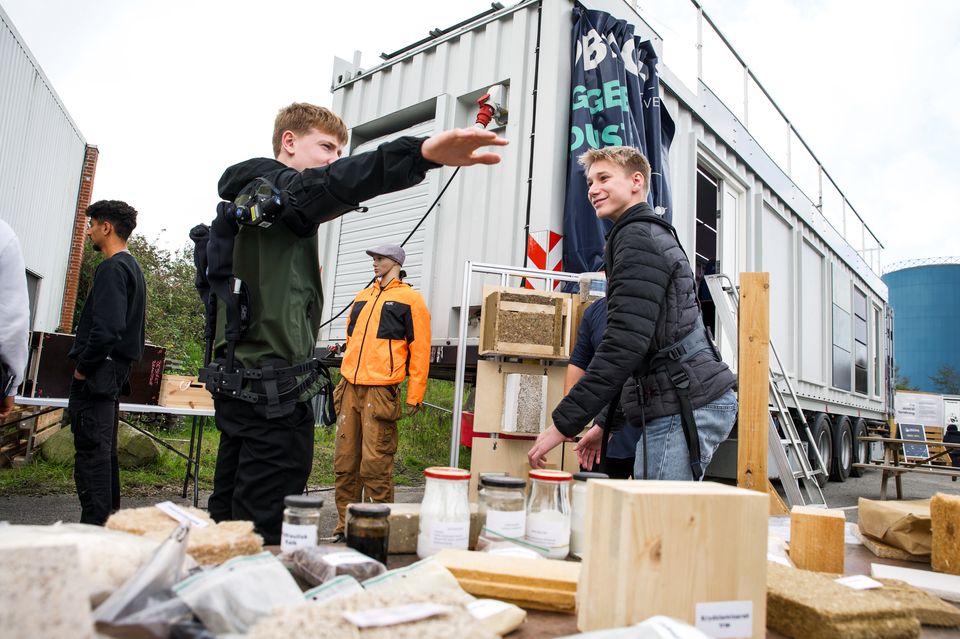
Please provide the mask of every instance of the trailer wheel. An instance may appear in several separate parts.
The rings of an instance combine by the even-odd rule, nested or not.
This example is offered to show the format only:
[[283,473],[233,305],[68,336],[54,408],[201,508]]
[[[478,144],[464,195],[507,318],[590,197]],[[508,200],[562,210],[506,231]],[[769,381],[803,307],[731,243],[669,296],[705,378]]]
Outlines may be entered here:
[[[862,418],[857,418],[852,425],[852,436],[854,455],[854,463],[862,464],[869,462],[869,444],[866,442],[861,442],[859,438],[867,435],[866,421]],[[851,468],[850,474],[855,477],[862,477],[865,473],[865,468]]]
[[810,427],[810,435],[812,439],[809,443],[808,457],[810,465],[815,470],[820,468],[814,448],[818,449],[825,466],[826,473],[817,476],[817,481],[822,488],[829,480],[833,458],[832,430],[829,417],[823,413],[817,413],[813,415]]
[[849,477],[853,462],[854,452],[851,422],[849,416],[838,416],[834,422],[832,431],[833,447],[832,453],[834,458],[831,470],[830,478],[835,481],[844,482]]

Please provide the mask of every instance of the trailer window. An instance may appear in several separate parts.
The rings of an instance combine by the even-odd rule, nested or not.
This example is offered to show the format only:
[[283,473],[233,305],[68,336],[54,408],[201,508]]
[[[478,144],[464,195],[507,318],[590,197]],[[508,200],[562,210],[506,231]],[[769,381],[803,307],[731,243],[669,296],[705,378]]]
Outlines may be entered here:
[[866,295],[859,289],[854,286],[854,315],[853,319],[854,335],[854,369],[855,391],[864,394],[868,394],[868,345],[867,306]]
[[717,256],[718,252],[718,220],[720,184],[718,179],[698,166],[696,193],[696,230],[695,261],[694,268],[705,326],[715,335],[715,307],[703,278],[706,275],[716,274],[718,270]]
[[834,263],[832,270],[832,382],[834,387],[848,391],[852,389],[852,372],[851,299],[851,282],[849,277]]

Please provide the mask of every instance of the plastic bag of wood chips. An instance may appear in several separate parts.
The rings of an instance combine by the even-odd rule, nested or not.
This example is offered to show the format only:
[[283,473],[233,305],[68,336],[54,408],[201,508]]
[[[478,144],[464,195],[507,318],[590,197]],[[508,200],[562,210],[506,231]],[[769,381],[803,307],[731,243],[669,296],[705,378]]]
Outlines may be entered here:
[[281,562],[268,551],[257,555],[237,557],[217,567],[193,575],[175,585],[173,590],[189,607],[211,632],[218,635],[228,633],[244,633],[261,618],[271,614],[275,607],[294,605],[303,602],[303,595],[293,578]]
[[355,550],[339,545],[321,545],[296,550],[281,558],[290,565],[295,575],[303,580],[311,587],[324,583],[338,576],[349,575],[362,582],[386,572],[386,567],[381,563]]
[[92,606],[98,605],[123,584],[149,559],[161,544],[163,540],[150,539],[91,525],[58,523],[50,526],[16,525],[0,524],[0,548],[20,549],[24,551],[42,546],[66,544],[77,546],[83,581],[74,587],[86,587]]

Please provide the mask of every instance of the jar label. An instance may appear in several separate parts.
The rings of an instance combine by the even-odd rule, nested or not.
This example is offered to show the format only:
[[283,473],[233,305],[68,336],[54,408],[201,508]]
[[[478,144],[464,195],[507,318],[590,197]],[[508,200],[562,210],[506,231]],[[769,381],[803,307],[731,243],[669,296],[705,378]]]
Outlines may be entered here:
[[465,522],[433,522],[430,528],[430,541],[434,549],[464,549],[468,548],[469,542],[469,532],[470,524],[468,520]]
[[570,524],[569,517],[564,517],[558,512],[545,511],[538,513],[532,513],[527,517],[526,526],[526,539],[532,543],[544,546],[549,548],[567,546],[569,542],[570,532]]
[[525,527],[526,515],[525,510],[511,511],[487,510],[486,513],[485,532],[492,533],[503,536],[515,538],[522,538],[525,533]]
[[318,529],[316,525],[303,525],[291,524],[284,522],[282,526],[281,541],[281,550],[284,552],[290,552],[300,548],[312,547],[317,545],[317,535]]

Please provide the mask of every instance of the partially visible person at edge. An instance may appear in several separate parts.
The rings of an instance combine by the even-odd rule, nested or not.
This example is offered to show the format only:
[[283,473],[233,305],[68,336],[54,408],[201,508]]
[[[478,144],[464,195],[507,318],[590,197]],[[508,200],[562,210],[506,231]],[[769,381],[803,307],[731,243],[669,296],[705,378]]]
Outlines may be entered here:
[[[646,371],[652,354],[679,341],[702,325],[693,272],[671,229],[660,223],[647,201],[650,165],[640,151],[626,146],[589,150],[579,159],[586,172],[589,199],[600,219],[613,221],[605,252],[608,309],[606,332],[585,374],[553,411],[554,425],[540,434],[527,456],[531,467],[543,467],[546,453],[581,432],[591,419],[619,397],[627,421],[645,426],[646,436],[637,444],[634,478],[689,480],[695,478],[682,424],[680,399],[669,375],[662,369]],[[700,451],[699,470],[702,475],[719,443],[727,437],[736,419],[735,377],[712,350],[699,352],[681,365],[690,382],[689,391]],[[592,428],[581,441],[583,448],[594,445],[601,434]]]
[[146,286],[141,267],[127,249],[127,242],[137,223],[137,211],[124,201],[97,201],[87,209],[88,227],[86,233],[95,251],[102,252],[105,258],[96,268],[91,289],[83,306],[73,347],[67,355],[77,363],[69,393],[68,411],[76,449],[74,474],[81,507],[81,523],[103,525],[111,513],[120,508],[120,493],[117,438],[119,419],[119,396],[129,394],[129,378],[132,364],[143,356],[144,345]]
[[[255,178],[265,178],[287,196],[279,221],[267,228],[242,226],[238,231],[233,251],[233,274],[249,286],[251,316],[244,337],[235,344],[236,365],[251,368],[297,365],[313,358],[321,322],[322,299],[317,231],[319,225],[358,208],[360,203],[382,194],[405,189],[422,181],[427,171],[444,165],[459,166],[499,163],[497,153],[478,151],[483,146],[508,144],[494,133],[477,129],[452,129],[427,138],[403,137],[381,144],[376,150],[340,159],[348,139],[346,124],[329,109],[298,102],[281,109],[274,122],[272,158],[254,158],[227,168],[219,182],[219,197],[232,202]],[[267,544],[280,544],[284,496],[303,493],[312,467],[315,419],[307,397],[302,396],[283,409],[283,415],[266,418],[263,406],[216,393],[214,399],[216,425],[221,434],[209,511],[214,520],[252,520]],[[219,313],[215,356],[222,359],[226,349],[223,313]],[[288,378],[289,386],[278,385],[280,393],[292,389],[296,382]]]
[[[958,420],[956,416],[951,416],[950,420],[942,440],[946,443],[955,444],[960,444],[960,430],[958,430]],[[960,467],[960,448],[951,448],[948,452],[953,467]],[[957,479],[954,476],[954,481]]]
[[11,413],[14,406],[14,399],[18,387],[22,383],[27,362],[29,335],[29,304],[25,265],[19,242],[13,230],[7,223],[0,220],[0,417],[5,417]]
[[365,502],[390,503],[394,501],[394,457],[398,444],[397,421],[403,413],[400,383],[409,375],[406,400],[407,414],[412,416],[420,409],[426,388],[429,370],[431,335],[429,311],[422,295],[402,280],[405,250],[397,245],[382,245],[366,251],[372,258],[376,281],[358,294],[352,304],[348,319],[346,349],[341,368],[342,378],[334,393],[337,421],[334,466],[336,480],[335,497],[339,518],[333,541],[343,541],[346,509],[350,503]]
[[[591,303],[584,312],[579,325],[576,343],[568,364],[564,384],[564,395],[568,394],[573,386],[583,377],[602,340],[607,325],[607,302],[605,296]],[[637,443],[640,437],[640,429],[623,420],[622,411],[616,410],[614,417],[614,422],[608,430],[608,441],[603,471],[612,479],[629,479],[633,473]],[[594,472],[602,461],[600,436],[607,418],[605,408],[594,419],[594,424],[589,431],[590,435],[578,442],[575,448],[581,469]]]

